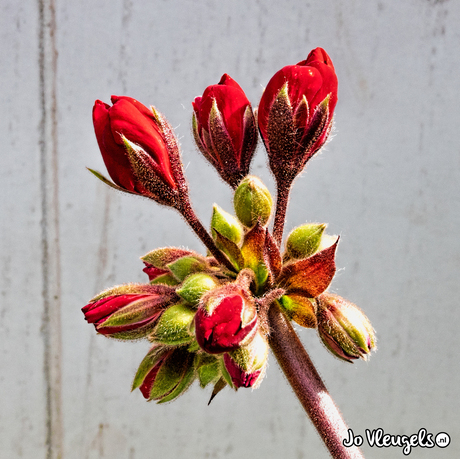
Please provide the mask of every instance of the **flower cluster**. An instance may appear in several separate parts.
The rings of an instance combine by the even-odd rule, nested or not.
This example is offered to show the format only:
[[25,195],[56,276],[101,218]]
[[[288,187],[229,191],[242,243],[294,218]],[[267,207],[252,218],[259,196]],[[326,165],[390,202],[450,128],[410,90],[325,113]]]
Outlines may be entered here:
[[[289,319],[304,327],[316,329],[326,348],[339,358],[350,362],[358,358],[366,358],[375,347],[375,335],[368,319],[355,305],[327,291],[336,271],[335,256],[339,238],[325,234],[326,224],[316,223],[306,224],[293,229],[282,246],[281,239],[289,191],[292,183],[308,161],[325,143],[330,132],[337,98],[337,78],[331,60],[324,50],[317,48],[302,62],[282,68],[269,82],[259,104],[257,122],[245,93],[235,81],[225,73],[217,85],[210,86],[193,103],[193,132],[198,148],[219,174],[234,190],[234,216],[214,204],[209,233],[200,223],[192,209],[182,167],[178,144],[171,126],[153,106],[149,109],[130,97],[112,97],[112,107],[97,100],[92,113],[97,140],[112,182],[96,171],[91,171],[100,179],[119,190],[144,196],[179,211],[208,248],[208,257],[186,249],[170,247],[156,249],[142,257],[149,284],[125,284],[104,291],[91,300],[83,309],[86,320],[94,325],[97,332],[108,337],[125,340],[144,338],[151,342],[151,348],[141,363],[133,382],[133,389],[139,388],[146,399],[164,403],[179,397],[196,379],[202,387],[213,385],[212,398],[225,387],[257,387],[263,378],[267,365],[270,329],[268,314],[269,308],[280,308]],[[248,175],[258,136],[258,127],[268,154],[269,164],[277,183],[278,196],[276,210],[269,191],[258,177]],[[273,233],[268,227],[274,212],[275,220]]]

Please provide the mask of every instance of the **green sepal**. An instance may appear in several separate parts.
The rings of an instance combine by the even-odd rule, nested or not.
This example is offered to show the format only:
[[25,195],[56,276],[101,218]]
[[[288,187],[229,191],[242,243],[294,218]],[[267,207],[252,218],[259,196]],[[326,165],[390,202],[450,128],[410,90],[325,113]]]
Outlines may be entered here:
[[175,286],[179,284],[180,283],[174,275],[170,273],[160,275],[151,281],[150,282],[151,285],[155,285],[159,284],[171,286]]
[[228,385],[232,388],[234,388],[234,386],[230,375],[225,365],[223,357],[222,356],[219,360],[220,372],[221,370],[222,377]]
[[209,401],[208,404],[209,405],[218,393],[227,386],[227,384],[225,380],[221,377],[216,383],[214,387]]
[[224,236],[214,229],[213,231],[214,239],[218,248],[226,254],[232,264],[238,271],[242,269],[244,265],[244,260],[240,248],[232,241]]
[[237,218],[234,217],[230,214],[225,211],[216,204],[214,204],[213,209],[213,214],[211,220],[211,228],[212,236],[218,248],[222,250],[224,248],[220,246],[218,239],[216,239],[215,232],[216,231],[226,238],[232,242],[237,245],[240,243],[243,236],[243,229]]
[[174,353],[165,360],[158,372],[151,390],[149,399],[164,399],[165,397],[173,392],[182,380],[188,371],[193,360],[193,356],[183,349],[176,349]]
[[121,191],[127,193],[133,194],[137,194],[139,193],[132,192],[124,188],[117,185],[111,181],[102,174],[97,171],[87,167],[88,172],[89,171],[100,180],[105,184],[117,190],[117,191]]
[[175,399],[185,392],[190,386],[196,378],[196,374],[191,359],[190,360],[190,365],[186,371],[182,379],[173,391],[158,401],[157,402],[158,404],[165,403],[171,401]]
[[202,388],[206,387],[209,383],[216,382],[220,379],[221,375],[219,360],[215,357],[209,354],[204,353],[196,354],[194,363],[198,376],[199,381]]

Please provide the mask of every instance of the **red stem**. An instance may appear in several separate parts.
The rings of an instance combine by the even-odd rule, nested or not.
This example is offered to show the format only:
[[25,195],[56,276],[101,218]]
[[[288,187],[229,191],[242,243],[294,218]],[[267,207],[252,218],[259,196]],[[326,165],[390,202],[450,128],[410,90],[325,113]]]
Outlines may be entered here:
[[275,216],[273,232],[273,237],[279,247],[281,246],[288,202],[289,200],[289,195],[292,183],[292,180],[285,180],[282,182],[277,182],[277,199]]
[[364,459],[363,455],[357,446],[349,447],[343,446],[343,440],[348,438],[348,428],[301,342],[288,320],[275,300],[268,311],[270,329],[269,344],[278,362],[299,400],[319,433],[331,455],[335,459]]
[[227,258],[216,246],[213,240],[201,222],[196,215],[192,208],[188,205],[178,209],[185,219],[190,226],[198,236],[205,246],[206,246],[217,261],[231,271],[235,273],[235,269],[231,263]]

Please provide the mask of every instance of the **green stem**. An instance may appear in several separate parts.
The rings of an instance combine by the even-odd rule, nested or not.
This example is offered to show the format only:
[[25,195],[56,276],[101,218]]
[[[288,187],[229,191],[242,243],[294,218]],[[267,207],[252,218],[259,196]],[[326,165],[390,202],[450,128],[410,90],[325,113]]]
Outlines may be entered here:
[[268,313],[270,330],[269,343],[272,350],[289,383],[293,389],[303,407],[318,431],[333,459],[365,459],[362,453],[357,446],[347,447],[343,446],[343,440],[348,438],[348,428],[301,342],[289,321],[275,300],[271,306]]

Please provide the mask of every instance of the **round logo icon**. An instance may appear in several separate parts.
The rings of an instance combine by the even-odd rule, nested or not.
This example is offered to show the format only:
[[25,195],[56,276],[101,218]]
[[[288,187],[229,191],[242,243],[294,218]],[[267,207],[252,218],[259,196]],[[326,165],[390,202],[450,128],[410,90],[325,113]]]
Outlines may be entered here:
[[436,445],[441,448],[443,448],[447,447],[450,443],[450,437],[447,433],[443,432],[441,432],[437,434],[435,438]]

